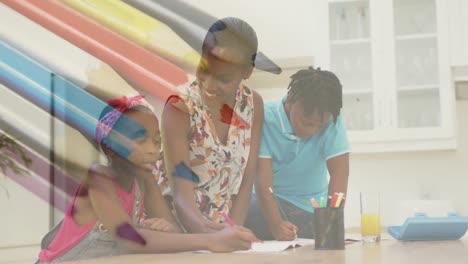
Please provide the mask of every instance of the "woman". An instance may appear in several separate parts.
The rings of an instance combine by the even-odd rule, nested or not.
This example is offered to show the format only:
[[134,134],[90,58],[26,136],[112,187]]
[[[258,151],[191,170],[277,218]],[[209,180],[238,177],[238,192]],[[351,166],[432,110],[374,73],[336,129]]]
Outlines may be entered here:
[[[236,18],[224,18],[214,23],[210,28],[205,38],[202,48],[202,57],[197,70],[196,80],[189,85],[179,89],[179,95],[171,97],[167,102],[162,115],[163,158],[158,165],[158,182],[165,194],[171,197],[178,218],[185,229],[190,232],[214,232],[225,227],[223,213],[228,214],[236,225],[243,225],[249,206],[254,174],[256,169],[259,144],[263,119],[263,102],[258,94],[244,85],[243,81],[249,78],[252,73],[258,44],[255,31],[245,22]],[[195,177],[187,177],[184,171],[194,172]]]

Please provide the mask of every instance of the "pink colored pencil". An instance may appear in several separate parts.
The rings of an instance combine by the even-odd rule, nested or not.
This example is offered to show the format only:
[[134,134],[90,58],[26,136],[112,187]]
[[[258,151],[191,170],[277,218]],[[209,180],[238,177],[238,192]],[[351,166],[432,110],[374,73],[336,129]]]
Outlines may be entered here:
[[223,211],[222,210],[221,214],[229,225],[232,227],[236,225],[235,224],[229,216]]

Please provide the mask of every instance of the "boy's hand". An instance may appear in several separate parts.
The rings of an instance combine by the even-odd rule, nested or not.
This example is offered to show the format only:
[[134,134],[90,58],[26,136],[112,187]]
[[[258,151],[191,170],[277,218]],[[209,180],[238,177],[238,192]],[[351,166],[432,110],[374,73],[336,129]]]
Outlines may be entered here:
[[255,236],[249,229],[238,226],[232,227],[229,226],[215,233],[209,234],[208,241],[208,250],[214,252],[230,252],[238,250],[247,250],[251,248],[251,243],[259,241]]
[[152,218],[144,220],[141,224],[141,227],[144,228],[153,230],[157,231],[175,233],[182,233],[181,229],[178,225],[167,220],[162,218]]
[[287,221],[282,220],[272,231],[273,236],[276,240],[285,241],[289,241],[293,240],[297,238],[297,234],[298,228],[293,224]]

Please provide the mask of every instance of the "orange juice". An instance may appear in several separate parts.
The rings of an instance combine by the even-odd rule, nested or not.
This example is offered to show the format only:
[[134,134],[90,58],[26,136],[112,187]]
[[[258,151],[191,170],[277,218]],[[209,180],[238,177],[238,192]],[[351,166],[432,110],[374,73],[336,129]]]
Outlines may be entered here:
[[361,234],[364,240],[368,240],[366,238],[374,240],[378,240],[380,237],[380,215],[378,214],[362,214],[361,217]]

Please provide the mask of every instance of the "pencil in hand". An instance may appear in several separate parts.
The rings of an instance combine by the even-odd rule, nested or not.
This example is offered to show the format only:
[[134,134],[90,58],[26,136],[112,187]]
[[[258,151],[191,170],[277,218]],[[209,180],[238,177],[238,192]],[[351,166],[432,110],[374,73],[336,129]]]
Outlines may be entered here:
[[273,197],[276,201],[277,205],[284,220],[288,221],[289,222],[287,215],[285,213],[282,208],[281,203],[280,205],[279,201],[274,194],[272,189],[273,188],[269,187],[269,190]]
[[228,224],[232,227],[236,226],[235,225],[235,224],[229,216],[223,211],[220,213]]
[[[275,200],[276,202],[281,215],[282,215],[283,220],[285,220],[291,223],[288,218],[281,205],[279,201],[276,197],[274,193],[272,188],[270,187],[269,186],[269,190],[271,194]],[[294,229],[294,233],[295,233],[297,239],[297,231],[298,230]]]

